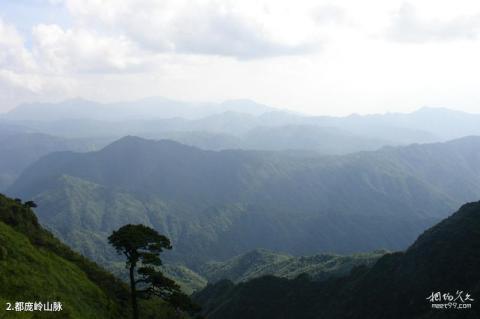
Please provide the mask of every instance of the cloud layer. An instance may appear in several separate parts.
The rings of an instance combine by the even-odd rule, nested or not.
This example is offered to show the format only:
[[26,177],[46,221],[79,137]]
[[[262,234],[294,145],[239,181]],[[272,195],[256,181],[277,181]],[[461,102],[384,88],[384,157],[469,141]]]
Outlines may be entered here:
[[455,3],[426,0],[407,2],[400,0],[367,0],[362,2],[351,0],[242,0],[36,0],[30,5],[25,1],[0,3],[0,111],[9,109],[21,102],[37,100],[55,100],[77,96],[106,101],[138,98],[155,95],[191,100],[217,100],[233,98],[252,98],[264,103],[314,113],[344,114],[353,112],[366,113],[393,110],[410,110],[424,104],[474,109],[480,100],[477,95],[475,72],[479,69],[476,56],[480,53],[480,3],[475,0],[459,0]]
[[480,33],[480,12],[472,14],[452,17],[443,20],[437,19],[423,19],[417,15],[415,7],[409,3],[404,3],[394,16],[391,26],[388,31],[388,35],[393,41],[423,43],[428,42],[462,40],[472,40],[477,38]]
[[303,41],[301,36],[286,38],[279,28],[278,19],[282,19],[285,26],[296,21],[282,12],[271,13],[269,8],[260,1],[220,1],[174,0],[160,1],[148,0],[138,1],[124,0],[109,1],[92,1],[66,0],[66,5],[70,12],[80,23],[84,27],[92,25],[97,28],[120,32],[136,43],[141,48],[158,53],[198,54],[228,56],[240,59],[249,59],[306,53],[316,47],[315,43]]

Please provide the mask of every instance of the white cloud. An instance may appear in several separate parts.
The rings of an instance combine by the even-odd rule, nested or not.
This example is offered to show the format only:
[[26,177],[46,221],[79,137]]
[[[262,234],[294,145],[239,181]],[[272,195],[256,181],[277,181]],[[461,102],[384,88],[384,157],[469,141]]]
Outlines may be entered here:
[[195,12],[192,10],[186,15],[176,21],[175,31],[171,36],[170,40],[175,51],[181,53],[222,55],[236,57],[242,59],[246,59],[307,53],[315,47],[311,44],[290,44],[274,40],[263,25],[257,21],[250,21],[238,14],[233,10],[214,6],[210,6],[202,8],[203,12]]
[[0,109],[7,109],[26,101],[47,99],[53,96],[67,96],[71,91],[72,79],[66,78],[62,76],[49,76],[45,71],[45,60],[41,59],[28,49],[22,35],[15,26],[7,23],[0,19]]
[[36,70],[36,64],[30,52],[25,48],[24,41],[22,37],[15,27],[6,23],[0,18],[0,107],[9,107],[19,100],[19,96],[32,98],[41,88],[41,84],[38,80],[31,77],[31,72]]
[[24,72],[35,68],[35,62],[30,52],[25,48],[23,39],[15,27],[4,22],[0,18],[0,69],[12,70],[18,72]]
[[422,43],[436,41],[449,41],[463,39],[471,40],[477,38],[480,33],[480,12],[472,14],[451,17],[450,15],[447,19],[422,19],[417,13],[415,6],[409,3],[404,3],[395,14],[391,27],[387,30],[387,36],[391,39],[397,41]]
[[[319,47],[317,39],[302,40],[305,30],[299,29],[294,36],[288,37],[284,27],[295,30],[305,17],[298,17],[287,11],[270,11],[262,1],[206,1],[188,0],[163,1],[145,0],[141,1],[125,0],[106,1],[94,0],[67,0],[67,6],[73,16],[78,19],[83,27],[91,25],[121,33],[144,48],[157,52],[216,55],[248,59],[287,55],[303,54]],[[310,29],[305,33],[311,33]]]
[[111,37],[100,35],[92,31],[81,29],[63,29],[57,25],[45,25],[41,24],[33,28],[34,50],[37,60],[42,61],[45,71],[56,73],[75,72],[91,72],[95,73],[118,72],[137,69],[142,67],[142,52],[136,48],[134,44],[126,38],[122,36]]
[[344,8],[335,5],[329,4],[319,6],[312,11],[312,15],[314,19],[317,23],[321,25],[330,24],[340,24],[347,23],[347,18],[346,13]]
[[[234,98],[251,98],[263,103],[318,114],[369,113],[391,111],[410,111],[421,105],[440,105],[478,112],[480,100],[478,85],[480,42],[477,35],[480,4],[479,0],[459,0],[455,2],[428,0],[417,0],[410,7],[402,0],[241,0],[35,0],[29,9],[29,1],[22,1],[21,10],[32,10],[18,15],[12,14],[12,7],[0,0],[0,12],[5,8],[0,25],[0,110],[8,109],[16,103],[28,100],[53,100],[78,96],[103,101],[140,98],[155,95],[188,100],[218,100]],[[36,17],[27,22],[29,16]]]

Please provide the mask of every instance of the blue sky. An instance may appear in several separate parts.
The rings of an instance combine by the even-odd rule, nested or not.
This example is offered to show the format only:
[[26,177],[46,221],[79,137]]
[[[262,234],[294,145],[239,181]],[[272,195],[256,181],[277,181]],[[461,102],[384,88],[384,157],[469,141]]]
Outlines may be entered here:
[[29,43],[31,31],[34,26],[42,23],[57,24],[67,27],[70,25],[71,21],[68,11],[62,4],[55,4],[46,0],[6,0],[0,2],[0,16],[3,20],[15,25]]

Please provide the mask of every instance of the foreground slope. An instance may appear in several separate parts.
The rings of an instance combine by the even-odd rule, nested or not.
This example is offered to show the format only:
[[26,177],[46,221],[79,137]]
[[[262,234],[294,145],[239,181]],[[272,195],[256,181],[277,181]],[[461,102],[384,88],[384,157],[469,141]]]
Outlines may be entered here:
[[[35,215],[28,206],[17,199],[13,200],[0,194],[0,302],[4,305],[11,303],[13,308],[16,302],[61,302],[63,310],[59,312],[24,312],[6,311],[4,307],[0,311],[0,318],[99,318],[104,319],[113,318],[118,319],[131,317],[128,286],[105,270],[86,258],[73,251],[40,226]],[[175,310],[158,299],[140,300],[142,318],[149,319],[156,319],[179,318]]]
[[[64,309],[61,313],[50,314],[59,318],[93,318],[97,316],[104,318],[114,318],[113,312],[118,305],[92,281],[87,276],[78,266],[46,250],[38,249],[30,243],[27,237],[15,231],[10,227],[0,221],[0,242],[2,253],[0,264],[0,286],[2,287],[0,299],[3,306],[8,302],[13,305],[16,301],[27,302],[61,302]],[[14,318],[14,313],[9,314]],[[6,311],[3,307],[1,312]]]
[[[0,288],[0,299],[2,304],[29,301],[38,301],[45,302],[60,301],[63,305],[63,311],[56,314],[58,318],[122,318],[124,311],[128,309],[128,292],[125,285],[93,263],[70,250],[39,225],[35,216],[26,205],[0,195]],[[29,318],[38,313],[26,313],[24,318]],[[10,315],[21,315],[10,312]]]
[[[318,282],[302,277],[292,280],[270,277],[263,277],[238,285],[225,281],[209,286],[203,291],[196,295],[196,299],[203,304],[207,318],[313,318],[449,318],[478,318],[480,314],[479,304],[480,288],[480,213],[480,201],[464,205],[456,213],[422,234],[413,245],[404,252],[388,254],[383,257],[371,268],[361,267],[356,269],[347,277]],[[433,293],[449,294],[456,298],[460,290],[465,303],[473,306],[469,309],[432,309],[432,303],[427,299]],[[472,300],[466,301],[467,293]],[[456,299],[457,304],[461,303],[461,299]],[[449,303],[438,301],[435,303]]]
[[39,203],[38,213],[41,222],[75,249],[98,261],[108,263],[116,256],[105,240],[111,231],[127,223],[142,223],[152,227],[171,238],[175,248],[169,258],[194,268],[208,260],[223,260],[257,248],[263,248],[298,255],[307,255],[322,252],[348,253],[383,248],[394,250],[403,249],[425,229],[445,217],[463,202],[474,200],[480,192],[480,138],[472,137],[445,143],[389,148],[374,152],[364,152],[343,156],[301,158],[273,152],[221,151],[206,151],[169,141],[153,141],[127,136],[97,152],[80,154],[69,152],[50,154],[28,168],[9,190],[10,194],[24,198],[32,198]]

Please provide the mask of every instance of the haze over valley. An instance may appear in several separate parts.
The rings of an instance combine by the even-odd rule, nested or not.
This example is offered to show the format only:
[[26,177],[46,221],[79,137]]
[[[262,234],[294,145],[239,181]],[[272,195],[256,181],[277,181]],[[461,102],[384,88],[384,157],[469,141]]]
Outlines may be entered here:
[[[423,108],[413,113],[338,117],[302,115],[276,109],[247,100],[229,101],[220,104],[194,105],[162,99],[152,99],[115,105],[105,105],[77,99],[55,104],[36,104],[22,105],[3,116],[0,123],[4,138],[0,144],[4,155],[0,166],[4,192],[10,196],[31,199],[39,205],[36,211],[41,223],[72,248],[117,273],[119,259],[107,241],[108,233],[127,223],[142,223],[170,237],[176,249],[165,255],[168,273],[179,278],[187,291],[200,290],[212,276],[204,267],[211,262],[223,262],[258,249],[296,256],[366,253],[381,249],[392,251],[405,249],[423,231],[449,215],[463,203],[476,200],[480,191],[480,136],[480,116],[446,109]],[[273,274],[274,265],[269,263],[267,268]],[[118,106],[118,112],[109,112]]]

